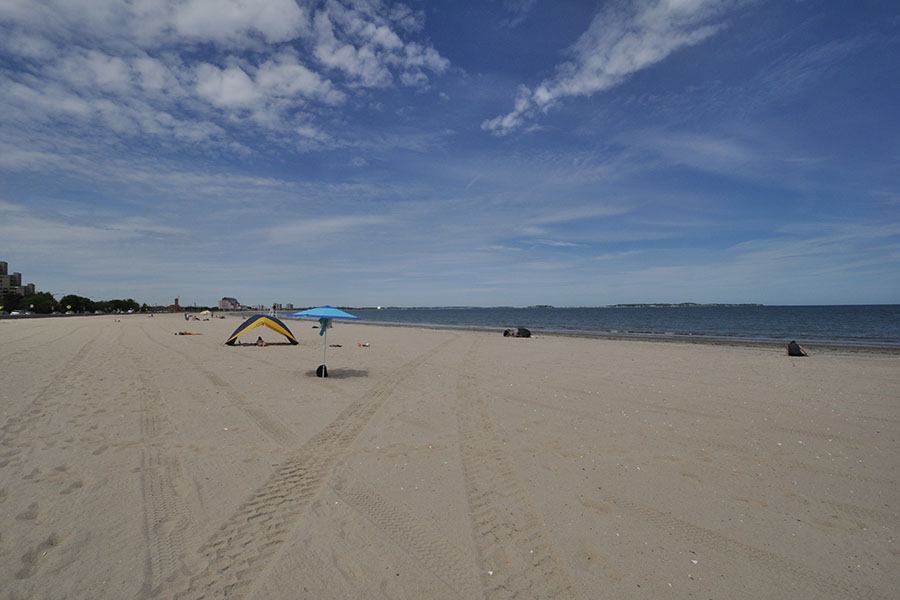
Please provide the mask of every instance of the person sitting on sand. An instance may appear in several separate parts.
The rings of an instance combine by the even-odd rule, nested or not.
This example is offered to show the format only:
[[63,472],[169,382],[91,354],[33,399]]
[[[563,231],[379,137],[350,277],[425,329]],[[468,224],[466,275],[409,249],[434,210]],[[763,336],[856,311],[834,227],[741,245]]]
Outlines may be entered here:
[[260,336],[259,335],[256,341],[256,345],[260,347],[264,347],[268,345],[266,341]]
[[809,354],[795,341],[790,341],[787,346],[787,352],[789,356],[805,357]]

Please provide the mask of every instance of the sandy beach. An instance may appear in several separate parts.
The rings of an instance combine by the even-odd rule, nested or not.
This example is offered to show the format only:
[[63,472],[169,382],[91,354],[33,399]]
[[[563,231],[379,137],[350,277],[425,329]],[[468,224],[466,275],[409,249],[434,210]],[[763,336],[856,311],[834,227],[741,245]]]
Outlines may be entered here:
[[[300,346],[227,347],[222,344],[240,319],[185,322],[180,314],[0,321],[0,515],[0,597],[12,599],[241,598],[255,599],[408,598],[892,598],[900,587],[900,355],[830,352],[789,359],[782,349],[555,337],[510,340],[495,333],[337,324],[328,334],[330,379],[317,379],[312,372],[321,361],[322,341],[309,322],[290,322]],[[254,330],[244,340],[280,342],[271,330]],[[203,335],[175,336],[182,329]]]

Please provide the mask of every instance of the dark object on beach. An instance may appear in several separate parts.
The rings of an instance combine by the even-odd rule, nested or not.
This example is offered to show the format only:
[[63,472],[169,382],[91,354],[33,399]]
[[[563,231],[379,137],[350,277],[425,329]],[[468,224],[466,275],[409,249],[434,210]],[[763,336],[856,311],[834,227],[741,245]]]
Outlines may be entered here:
[[340,344],[329,344],[329,347],[334,348],[340,348],[343,346]]
[[327,366],[323,364],[317,367],[316,372],[316,376],[319,377],[323,378],[327,378],[328,376]]
[[527,338],[531,337],[531,333],[529,329],[521,327],[514,329],[505,329],[503,333],[503,337],[514,337]]
[[790,341],[787,345],[787,354],[790,356],[803,357],[807,357],[808,353],[795,341]]

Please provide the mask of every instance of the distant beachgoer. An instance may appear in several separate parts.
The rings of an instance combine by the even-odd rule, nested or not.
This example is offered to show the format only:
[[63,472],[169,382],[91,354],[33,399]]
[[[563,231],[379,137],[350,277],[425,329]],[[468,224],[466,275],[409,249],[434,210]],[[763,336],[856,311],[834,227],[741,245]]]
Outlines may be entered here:
[[264,347],[268,345],[266,341],[260,336],[259,335],[256,341],[256,345],[260,347]]
[[502,332],[504,337],[512,337],[527,338],[531,337],[531,331],[523,327],[519,327],[514,329],[506,329]]
[[787,353],[789,356],[804,357],[808,356],[808,353],[795,341],[790,341],[787,346]]

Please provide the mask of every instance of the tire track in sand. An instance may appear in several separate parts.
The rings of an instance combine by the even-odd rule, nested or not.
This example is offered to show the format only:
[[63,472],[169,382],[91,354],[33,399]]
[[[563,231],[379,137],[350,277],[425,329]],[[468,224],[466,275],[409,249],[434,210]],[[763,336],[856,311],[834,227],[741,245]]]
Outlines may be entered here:
[[469,350],[460,368],[457,392],[457,411],[462,466],[484,596],[487,600],[500,599],[553,599],[574,598],[578,595],[545,533],[543,522],[532,508],[509,460],[496,436],[496,432],[470,373],[475,363],[475,341]]
[[330,489],[342,500],[415,559],[448,590],[459,598],[468,599],[480,596],[480,590],[472,585],[471,566],[465,552],[437,534],[417,526],[421,519],[412,515],[408,510],[389,501],[379,495],[371,484],[357,474],[345,471]]
[[[60,335],[49,340],[45,340],[37,344],[24,348],[16,348],[16,353],[25,354],[41,348],[52,346],[61,340],[70,336],[85,328],[87,325],[81,325],[70,330]],[[11,342],[11,344],[15,344],[19,342],[39,336],[44,330],[40,330],[35,333]]]
[[177,482],[183,479],[183,471],[179,458],[167,451],[167,440],[176,430],[168,416],[160,390],[155,386],[142,356],[126,347],[129,359],[136,368],[137,380],[136,392],[139,398],[141,447],[140,452],[140,471],[144,528],[147,553],[142,591],[146,595],[179,572],[184,572],[185,550],[185,531],[192,523],[190,512],[178,489]]
[[262,408],[247,401],[245,396],[217,375],[193,359],[189,353],[174,347],[167,346],[154,338],[141,325],[141,330],[153,343],[170,351],[174,351],[183,357],[185,362],[189,363],[193,369],[203,374],[210,383],[224,393],[230,402],[231,406],[235,407],[251,420],[267,437],[282,446],[290,446],[297,439],[294,431],[277,420]]
[[30,403],[26,404],[18,413],[8,417],[0,429],[0,468],[18,465],[21,461],[21,454],[27,447],[33,447],[33,443],[27,441],[21,442],[18,438],[38,421],[47,417],[48,403],[57,399],[69,389],[76,389],[80,386],[79,382],[88,377],[82,366],[91,362],[95,342],[105,332],[99,329],[93,336],[78,348],[46,385],[34,394]]
[[305,443],[295,454],[276,467],[274,474],[244,502],[208,540],[198,551],[200,567],[187,578],[176,583],[173,590],[155,590],[157,595],[165,593],[165,597],[196,600],[242,596],[259,576],[265,572],[273,557],[286,541],[290,530],[312,500],[324,486],[332,468],[394,391],[409,375],[456,338],[451,338],[397,369],[369,392],[346,407],[331,423]]

